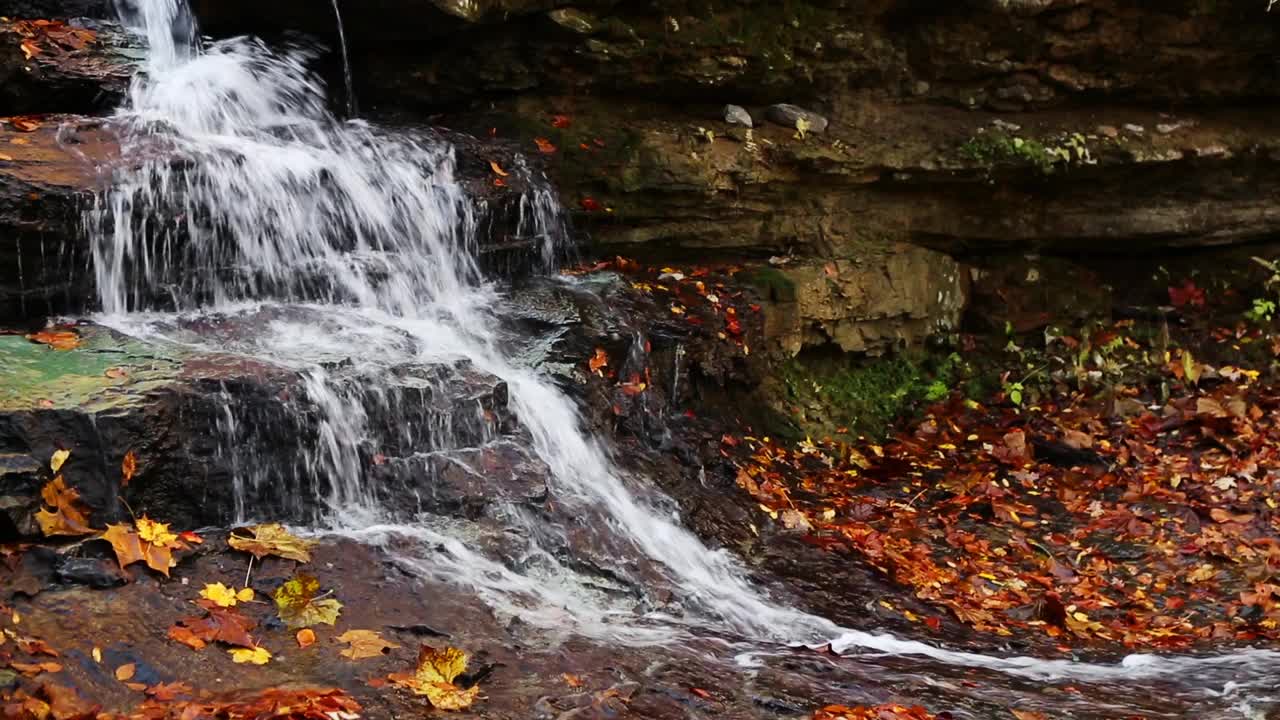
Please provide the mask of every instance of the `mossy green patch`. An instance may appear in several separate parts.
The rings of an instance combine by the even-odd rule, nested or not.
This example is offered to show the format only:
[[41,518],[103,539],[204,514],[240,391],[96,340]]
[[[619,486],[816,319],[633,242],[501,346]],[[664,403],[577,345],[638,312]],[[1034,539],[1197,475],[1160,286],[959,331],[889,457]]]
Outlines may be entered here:
[[789,410],[786,424],[771,430],[782,436],[808,436],[838,434],[884,436],[896,421],[926,404],[943,400],[957,390],[969,397],[982,396],[990,388],[958,354],[922,350],[878,358],[858,358],[843,354],[804,354],[783,364],[777,371],[785,394],[783,401]]
[[175,377],[179,365],[176,360],[158,355],[154,349],[98,328],[85,329],[81,345],[73,350],[55,350],[45,345],[32,342],[21,336],[0,336],[0,409],[7,410],[79,408],[95,412],[125,407],[139,401],[145,392]]

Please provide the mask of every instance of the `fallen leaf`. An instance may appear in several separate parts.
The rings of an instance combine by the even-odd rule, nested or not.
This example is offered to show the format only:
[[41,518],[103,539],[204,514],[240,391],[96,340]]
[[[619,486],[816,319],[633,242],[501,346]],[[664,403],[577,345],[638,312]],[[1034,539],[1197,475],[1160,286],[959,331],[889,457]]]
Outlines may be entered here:
[[228,544],[235,549],[250,553],[259,559],[271,555],[306,563],[311,561],[310,551],[318,542],[302,539],[291,534],[279,523],[271,523],[242,529],[237,532],[249,532],[252,536],[246,537],[233,533],[228,537]]
[[115,676],[118,681],[124,682],[132,679],[136,672],[136,664],[132,663],[128,663],[120,666],[115,671]]
[[137,459],[134,452],[130,450],[125,455],[122,461],[121,469],[122,473],[122,478],[121,487],[127,487],[129,483],[135,475],[137,468]]
[[596,374],[603,376],[602,369],[608,366],[608,356],[606,351],[602,348],[596,348],[593,356],[589,359],[588,364],[591,371]]
[[46,345],[57,351],[69,351],[78,347],[80,342],[80,336],[74,332],[68,331],[43,330],[26,336],[29,341]]
[[33,677],[42,673],[55,673],[59,672],[63,669],[61,664],[55,662],[29,663],[10,662],[8,667],[28,677]]
[[383,638],[379,633],[368,630],[350,630],[337,637],[338,642],[348,643],[349,647],[341,651],[341,655],[355,660],[382,656],[392,649],[401,647],[397,644],[392,643]]
[[50,462],[50,468],[54,473],[58,473],[70,455],[70,451],[65,449],[59,449],[53,453]]
[[546,139],[547,138],[535,138],[535,143],[537,146],[540,153],[547,154],[554,154],[557,150],[556,146]]
[[[43,508],[37,512],[36,518],[45,536],[74,536],[91,534],[96,531],[89,527],[88,515],[90,511],[80,500],[78,491],[67,487],[63,478],[60,474],[43,487],[41,494],[44,503],[53,509]],[[61,466],[66,456],[59,458],[57,452],[52,463]]]
[[334,625],[341,611],[342,605],[337,599],[319,597],[320,582],[315,578],[305,574],[298,574],[280,586],[273,595],[277,606],[280,619],[291,628],[301,628],[321,624]]
[[300,648],[305,648],[309,647],[315,643],[317,639],[314,631],[309,628],[304,628],[296,633],[296,640]]
[[42,123],[34,118],[25,116],[17,116],[9,118],[10,125],[15,129],[21,132],[33,132],[41,127]]
[[489,165],[492,171],[496,174],[502,177],[505,177],[509,176],[509,173],[502,169],[502,167],[495,161],[490,161]]
[[171,569],[177,564],[172,555],[174,550],[183,550],[189,548],[178,536],[170,531],[168,524],[156,523],[145,516],[138,520],[136,530],[125,524],[111,524],[101,537],[112,545],[121,569],[137,562],[144,562],[152,569],[168,577]]
[[231,655],[234,662],[242,664],[250,663],[257,665],[265,665],[271,660],[272,656],[270,652],[264,648],[260,647],[250,648],[233,648],[228,651]]
[[409,689],[416,694],[426,696],[434,707],[444,710],[461,710],[470,707],[479,696],[479,686],[463,689],[452,682],[466,670],[468,657],[464,651],[451,647],[438,650],[424,645],[420,650],[415,672],[411,674],[392,674],[388,679],[401,686]]
[[561,129],[565,129],[571,126],[572,122],[571,117],[564,115],[554,115],[552,121],[553,128]]
[[206,584],[199,595],[219,607],[233,607],[239,602],[246,602],[253,599],[253,591],[249,588],[236,591],[220,583]]
[[213,642],[218,642],[241,647],[252,648],[257,646],[248,633],[257,625],[255,621],[230,608],[225,609],[212,606],[205,617],[190,617],[182,619],[168,630],[168,638],[198,650]]

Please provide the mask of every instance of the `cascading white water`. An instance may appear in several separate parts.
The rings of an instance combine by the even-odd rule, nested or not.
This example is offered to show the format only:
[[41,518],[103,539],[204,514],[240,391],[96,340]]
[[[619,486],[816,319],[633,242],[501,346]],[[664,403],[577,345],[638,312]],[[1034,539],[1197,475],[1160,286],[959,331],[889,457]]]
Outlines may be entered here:
[[[402,558],[407,568],[473,589],[494,607],[542,628],[565,626],[576,632],[620,642],[657,642],[707,622],[745,639],[787,643],[832,642],[837,649],[913,655],[1034,677],[1135,678],[1241,663],[1276,665],[1275,655],[1264,652],[1197,661],[1140,657],[1115,666],[975,655],[848,629],[777,603],[755,587],[729,552],[707,548],[689,531],[634,493],[601,444],[587,434],[573,404],[549,379],[505,356],[495,335],[498,288],[484,281],[476,265],[475,210],[454,177],[454,153],[442,143],[383,133],[362,122],[340,122],[327,111],[321,84],[306,71],[306,54],[277,55],[252,39],[225,40],[201,51],[194,45],[194,23],[184,0],[131,0],[125,14],[151,42],[150,61],[118,119],[130,129],[123,150],[133,161],[88,215],[103,322],[131,333],[201,344],[174,331],[189,314],[249,315],[288,304],[296,313],[278,313],[258,334],[218,348],[249,353],[303,372],[311,411],[319,418],[319,442],[307,458],[308,467],[329,477],[326,523],[334,530],[377,543],[409,537],[433,550]],[[554,500],[632,556],[653,562],[691,614],[681,621],[657,614],[640,623],[585,586],[538,544],[537,537],[563,533],[512,513],[512,522],[525,524],[528,552],[544,571],[522,574],[482,556],[446,528],[396,524],[364,477],[359,457],[373,391],[398,367],[445,365],[461,362],[506,381],[513,409],[548,469]],[[561,238],[553,196],[545,189],[533,192],[520,206],[530,235],[541,238],[541,257],[551,259]],[[351,367],[342,381],[329,368],[339,360]],[[365,378],[369,387],[352,389],[351,378]]]

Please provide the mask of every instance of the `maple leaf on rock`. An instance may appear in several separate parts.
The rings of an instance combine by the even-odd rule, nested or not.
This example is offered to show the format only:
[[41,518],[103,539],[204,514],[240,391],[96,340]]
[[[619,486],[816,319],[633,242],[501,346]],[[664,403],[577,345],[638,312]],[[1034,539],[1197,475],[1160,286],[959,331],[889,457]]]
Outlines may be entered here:
[[271,653],[264,648],[260,647],[253,648],[233,648],[228,651],[231,655],[235,663],[249,663],[257,665],[264,665],[268,663],[272,657]]
[[248,536],[234,533],[229,536],[228,543],[232,548],[250,553],[260,559],[270,555],[305,563],[311,561],[310,550],[318,544],[316,541],[299,538],[290,533],[284,526],[277,523],[270,523],[242,529],[237,532],[248,532]]
[[176,561],[173,557],[173,550],[185,550],[189,547],[178,535],[170,531],[168,524],[155,522],[145,516],[137,521],[136,529],[126,524],[109,525],[107,531],[103,533],[102,538],[111,544],[121,569],[137,562],[143,562],[152,569],[168,577],[172,567],[176,566]]
[[254,591],[250,588],[244,588],[238,591],[219,583],[213,583],[205,586],[200,592],[200,596],[220,607],[233,607],[239,602],[248,602],[254,600]]
[[208,614],[203,617],[191,617],[182,619],[168,630],[169,638],[197,650],[203,649],[208,643],[221,642],[230,645],[248,648],[255,648],[256,644],[248,633],[256,626],[256,622],[231,608],[219,608],[215,605],[206,607]]
[[338,642],[348,643],[350,647],[341,651],[341,655],[355,660],[382,656],[392,649],[400,647],[398,644],[392,643],[383,638],[379,633],[368,630],[350,630],[337,637]]
[[319,624],[334,625],[343,605],[335,599],[319,597],[320,583],[316,578],[305,574],[299,574],[279,587],[273,596],[277,605],[280,619],[293,629],[303,628]]
[[466,671],[468,656],[464,651],[451,647],[440,649],[424,646],[420,649],[416,670],[412,673],[399,673],[388,676],[389,680],[419,695],[425,696],[434,707],[444,710],[461,710],[470,707],[479,696],[479,686],[464,689],[454,684],[454,680]]
[[[59,475],[42,488],[41,495],[43,502],[53,509],[42,508],[35,516],[45,536],[72,536],[92,534],[96,531],[89,527],[88,515],[90,510],[81,502],[78,491],[67,486],[63,477]],[[61,464],[55,453],[55,460],[60,468]]]

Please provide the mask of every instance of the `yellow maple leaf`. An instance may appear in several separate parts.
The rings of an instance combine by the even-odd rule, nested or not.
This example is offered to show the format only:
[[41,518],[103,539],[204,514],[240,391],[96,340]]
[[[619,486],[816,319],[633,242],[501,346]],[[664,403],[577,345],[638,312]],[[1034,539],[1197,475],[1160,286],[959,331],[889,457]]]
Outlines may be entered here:
[[[219,607],[230,607],[235,606],[240,599],[240,593],[239,593],[219,582],[220,583],[207,584],[200,592],[200,596],[212,602]],[[249,599],[252,599],[252,590],[247,589],[249,594]]]
[[295,537],[283,526],[277,523],[270,523],[243,529],[239,532],[243,533],[248,532],[249,536],[234,533],[228,537],[228,544],[233,548],[250,553],[260,559],[268,555],[272,555],[305,563],[310,562],[310,551],[318,542]]
[[417,666],[413,674],[393,674],[389,679],[419,695],[426,696],[434,707],[444,710],[461,710],[470,707],[479,696],[479,686],[464,689],[454,684],[454,680],[466,670],[468,657],[464,651],[450,646],[439,650],[424,645],[420,651]]
[[137,530],[140,538],[145,542],[164,547],[170,547],[178,539],[178,535],[169,531],[169,525],[152,521],[145,516],[137,521]]
[[249,602],[254,600],[255,596],[253,589],[247,587],[241,589],[236,592],[236,597],[239,602]]
[[61,449],[54,452],[50,461],[50,468],[55,473],[59,472],[61,468],[70,455],[70,450]]
[[257,665],[265,665],[271,660],[272,656],[270,652],[264,648],[260,647],[250,649],[248,648],[233,648],[228,651],[231,655],[234,662],[243,664],[250,663]]
[[286,582],[277,589],[273,596],[277,606],[280,619],[293,629],[302,628],[320,624],[334,625],[342,609],[342,604],[335,599],[319,597],[320,583],[315,577],[300,573]]

